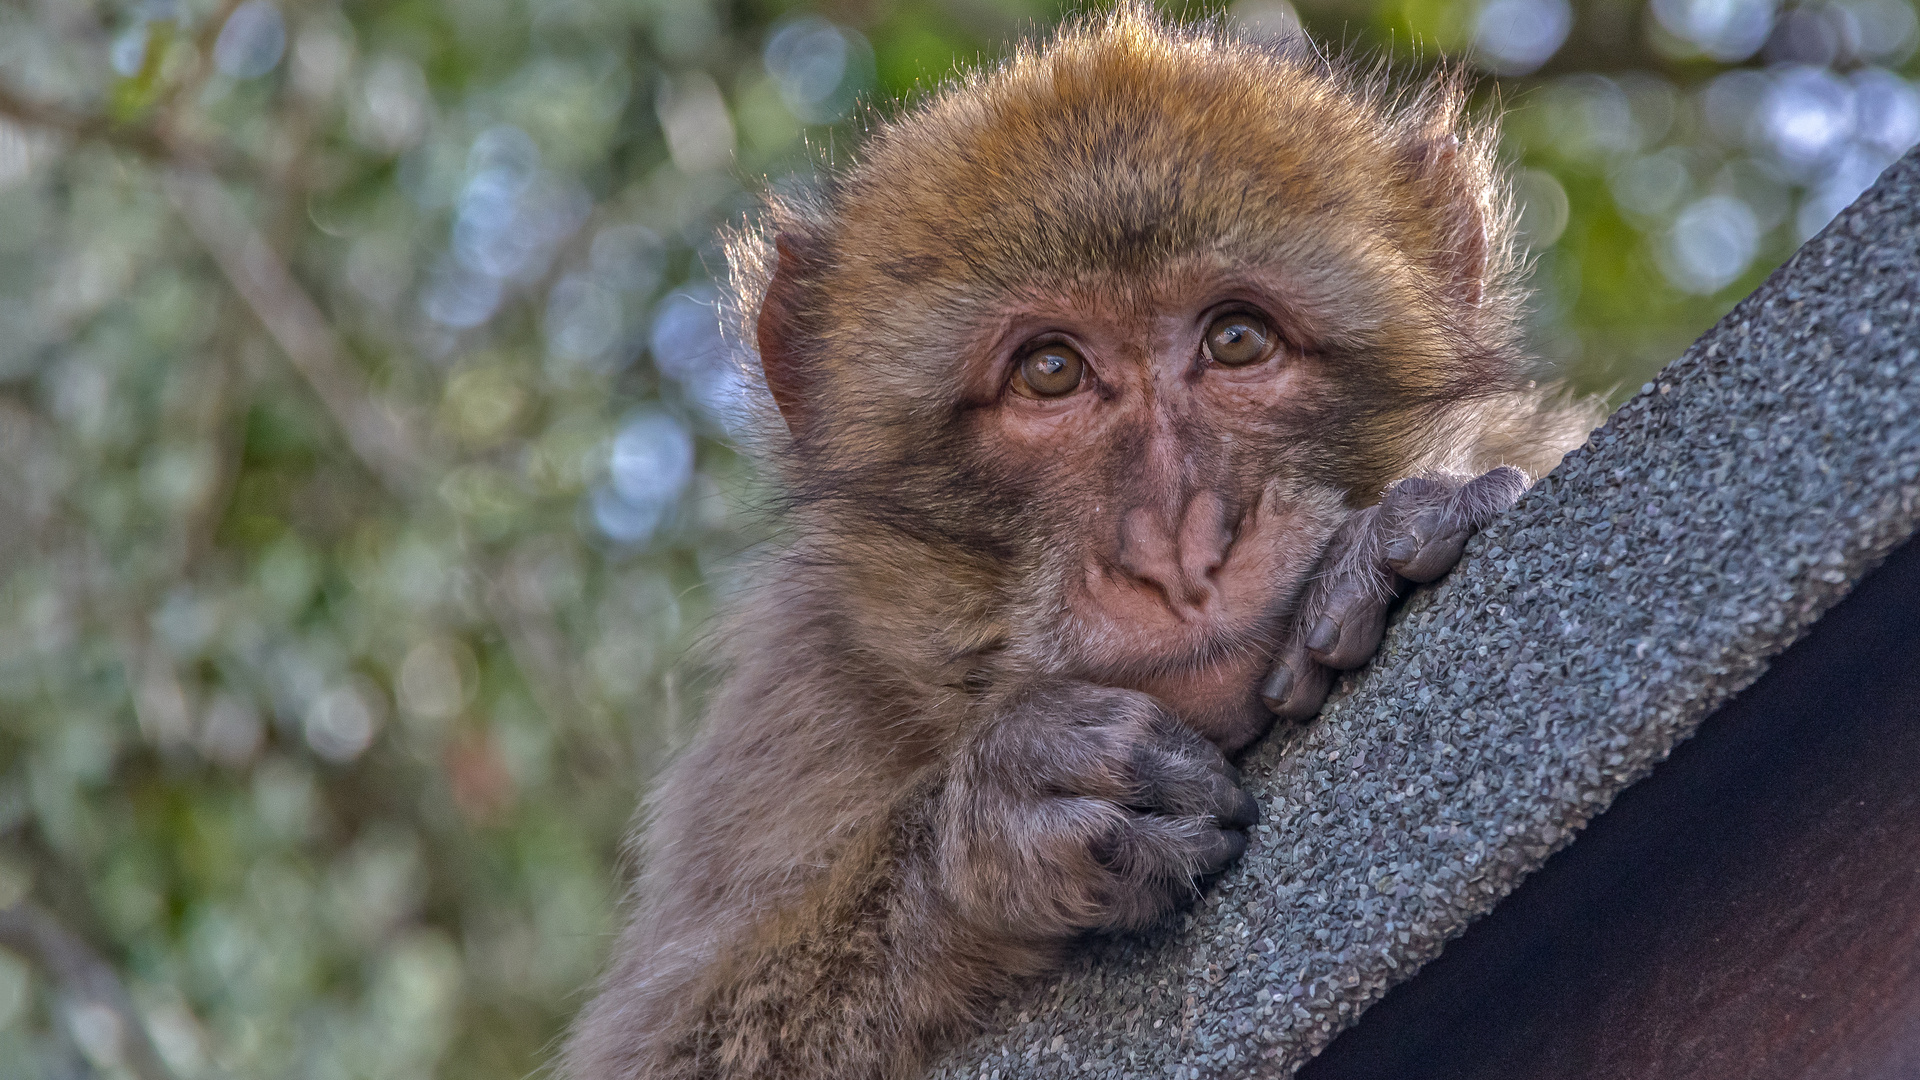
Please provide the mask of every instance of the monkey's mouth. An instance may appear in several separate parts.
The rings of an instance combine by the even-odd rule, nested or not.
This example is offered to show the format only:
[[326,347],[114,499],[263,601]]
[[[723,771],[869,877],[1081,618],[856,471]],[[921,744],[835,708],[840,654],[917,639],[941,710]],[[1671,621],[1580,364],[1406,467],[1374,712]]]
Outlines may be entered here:
[[1274,718],[1258,697],[1257,688],[1272,663],[1271,649],[1243,647],[1207,661],[1122,682],[1117,684],[1150,694],[1180,718],[1227,753],[1235,753],[1266,733]]
[[1258,698],[1257,688],[1270,666],[1277,647],[1285,593],[1273,587],[1274,566],[1222,597],[1199,617],[1181,618],[1160,603],[1101,604],[1101,625],[1096,631],[1080,619],[1087,674],[1093,681],[1148,693],[1225,751],[1237,751],[1264,733],[1272,718]]

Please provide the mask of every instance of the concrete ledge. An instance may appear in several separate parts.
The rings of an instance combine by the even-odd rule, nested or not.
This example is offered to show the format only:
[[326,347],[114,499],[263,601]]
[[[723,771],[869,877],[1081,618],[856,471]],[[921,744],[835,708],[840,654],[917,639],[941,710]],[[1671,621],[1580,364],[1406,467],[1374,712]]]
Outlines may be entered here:
[[1513,511],[1475,540],[1451,577],[1407,603],[1376,661],[1309,727],[1275,733],[1243,763],[1267,816],[1250,854],[1180,923],[1152,937],[1094,942],[1064,975],[1003,1008],[994,1030],[941,1062],[931,1075],[948,1078],[1288,1076],[1393,985],[1408,977],[1739,691],[1920,525],[1920,152],[1906,158],[1628,405]]

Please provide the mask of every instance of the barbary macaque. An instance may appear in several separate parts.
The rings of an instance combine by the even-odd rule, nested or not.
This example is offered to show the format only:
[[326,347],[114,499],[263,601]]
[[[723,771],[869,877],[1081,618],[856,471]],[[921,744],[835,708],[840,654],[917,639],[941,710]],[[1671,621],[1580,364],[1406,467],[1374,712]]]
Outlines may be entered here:
[[741,348],[778,405],[765,460],[782,487],[788,532],[720,636],[724,674],[701,732],[650,795],[628,927],[560,1062],[573,1080],[893,1078],[910,1076],[1019,980],[1050,968],[1079,935],[1149,927],[1242,853],[1258,812],[1228,760],[1282,718],[1311,716],[1336,672],[1367,661],[1396,592],[1445,573],[1470,535],[1583,438],[1596,415],[1543,384],[1519,348],[1517,262],[1491,128],[1465,120],[1463,81],[1449,74],[1398,96],[1304,48],[1237,40],[1219,26],[1169,26],[1142,6],[1121,6],[945,87],[872,131],[854,163],[802,194],[780,193],[730,242],[731,304]]

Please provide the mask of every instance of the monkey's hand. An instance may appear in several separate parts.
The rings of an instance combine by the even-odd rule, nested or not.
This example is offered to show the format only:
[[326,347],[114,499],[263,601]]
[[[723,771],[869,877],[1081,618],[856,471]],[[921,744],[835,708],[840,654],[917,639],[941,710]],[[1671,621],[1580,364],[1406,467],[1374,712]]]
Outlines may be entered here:
[[1513,505],[1529,484],[1524,473],[1507,465],[1470,480],[1417,477],[1399,481],[1380,502],[1354,514],[1334,535],[1303,598],[1291,631],[1260,691],[1263,701],[1279,718],[1303,720],[1321,708],[1335,672],[1359,667],[1374,654],[1382,637],[1389,606],[1410,584],[1432,582],[1453,568],[1471,534]]
[[942,802],[938,865],[942,888],[966,921],[990,934],[1018,939],[1065,938],[1082,931],[1143,929],[1195,893],[1197,879],[1217,872],[1242,854],[1248,842],[1244,831],[1257,820],[1257,803],[1237,785],[1237,773],[1220,752],[1143,693],[1060,680],[1030,687],[1016,695],[954,761]]

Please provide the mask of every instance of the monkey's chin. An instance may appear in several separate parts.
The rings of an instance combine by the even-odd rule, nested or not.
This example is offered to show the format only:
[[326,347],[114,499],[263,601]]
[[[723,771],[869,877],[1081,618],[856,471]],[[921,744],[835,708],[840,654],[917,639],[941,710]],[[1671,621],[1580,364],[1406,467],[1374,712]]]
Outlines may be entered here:
[[1152,695],[1190,727],[1229,754],[1236,753],[1267,733],[1275,719],[1259,698],[1257,688],[1272,658],[1265,650],[1227,655],[1189,668],[1128,681],[1127,686]]

